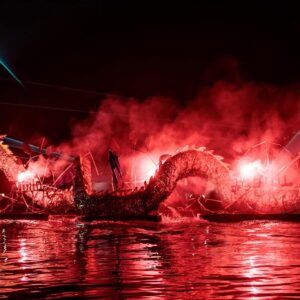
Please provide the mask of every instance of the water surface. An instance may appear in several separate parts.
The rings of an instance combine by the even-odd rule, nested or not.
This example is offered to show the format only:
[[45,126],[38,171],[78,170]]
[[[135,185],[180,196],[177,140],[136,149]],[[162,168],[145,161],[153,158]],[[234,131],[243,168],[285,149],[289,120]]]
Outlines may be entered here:
[[224,224],[188,219],[180,221],[157,223],[139,221],[135,222],[104,222],[86,223],[70,218],[54,218],[49,221],[0,221],[0,299],[22,299],[26,298],[47,299],[230,299],[273,299],[300,298],[300,223],[268,221],[252,221]]

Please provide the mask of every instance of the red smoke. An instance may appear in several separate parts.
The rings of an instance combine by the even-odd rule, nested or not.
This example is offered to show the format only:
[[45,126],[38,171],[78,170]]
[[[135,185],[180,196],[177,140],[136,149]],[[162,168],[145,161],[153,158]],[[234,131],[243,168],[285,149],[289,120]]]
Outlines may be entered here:
[[[220,81],[211,86],[200,90],[197,97],[183,104],[173,99],[161,97],[153,97],[141,102],[134,99],[114,98],[110,97],[102,101],[96,114],[92,114],[90,118],[83,122],[76,124],[73,129],[73,136],[71,140],[59,146],[58,150],[68,154],[84,154],[91,150],[103,177],[109,177],[110,172],[107,161],[107,152],[110,147],[119,154],[121,166],[125,171],[125,177],[142,181],[150,176],[153,172],[152,168],[158,165],[160,155],[167,153],[172,154],[181,149],[186,145],[205,146],[210,149],[214,149],[216,153],[225,156],[229,162],[245,152],[251,146],[262,141],[285,143],[299,127],[298,106],[298,100],[300,96],[300,89],[296,87],[276,87],[264,84],[248,83],[240,83],[236,84]],[[144,163],[146,167],[141,167]]]

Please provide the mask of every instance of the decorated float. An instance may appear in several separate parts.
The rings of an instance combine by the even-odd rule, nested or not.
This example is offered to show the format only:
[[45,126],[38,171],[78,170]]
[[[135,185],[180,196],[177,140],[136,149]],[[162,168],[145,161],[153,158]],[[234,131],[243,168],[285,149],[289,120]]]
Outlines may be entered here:
[[[0,195],[0,213],[1,217],[16,213],[39,214],[74,214],[93,219],[136,219],[164,214],[180,216],[187,215],[201,216],[213,220],[231,220],[253,218],[297,218],[300,213],[300,192],[298,162],[298,141],[296,137],[285,147],[265,142],[255,146],[237,160],[233,161],[231,165],[224,163],[223,158],[204,148],[187,147],[181,151],[161,160],[155,174],[142,187],[109,191],[94,192],[92,188],[91,162],[88,156],[69,157],[68,163],[61,174],[50,181],[42,176],[34,173],[25,165],[19,161],[5,142],[4,135],[0,144],[0,170],[11,187]],[[190,194],[169,206],[167,200],[176,189],[178,183],[187,178],[200,178],[209,184],[209,188],[204,187],[200,194]],[[63,188],[57,185],[60,178],[72,169],[73,179],[69,186]],[[60,154],[55,153],[48,156],[47,161],[52,158],[61,159]],[[44,152],[40,151],[39,155],[46,156]],[[50,169],[51,163],[47,164]]]

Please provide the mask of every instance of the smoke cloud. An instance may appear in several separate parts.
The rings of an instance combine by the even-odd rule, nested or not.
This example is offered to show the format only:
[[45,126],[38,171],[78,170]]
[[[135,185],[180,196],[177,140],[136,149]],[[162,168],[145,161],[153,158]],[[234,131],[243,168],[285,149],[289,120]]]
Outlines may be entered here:
[[210,149],[214,149],[217,154],[225,156],[227,161],[231,162],[242,154],[250,147],[262,141],[273,142],[285,144],[299,128],[299,108],[300,90],[297,86],[279,87],[251,82],[240,82],[235,84],[223,81],[218,81],[213,85],[200,90],[197,97],[188,101],[183,104],[170,98],[160,97],[152,97],[144,101],[112,97],[107,98],[102,101],[96,114],[92,114],[90,118],[73,126],[72,136],[71,140],[58,146],[55,150],[74,155],[92,153],[103,177],[110,176],[107,158],[107,152],[110,147],[118,153],[121,165],[127,178],[142,182],[154,174],[159,161],[159,157],[163,154],[174,154],[186,145],[205,146]]

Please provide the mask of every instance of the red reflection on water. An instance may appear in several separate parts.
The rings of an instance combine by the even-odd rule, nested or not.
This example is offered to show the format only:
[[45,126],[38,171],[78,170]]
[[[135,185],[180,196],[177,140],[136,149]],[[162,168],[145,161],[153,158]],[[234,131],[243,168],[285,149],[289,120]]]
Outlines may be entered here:
[[[300,280],[300,260],[299,255],[300,241],[295,233],[299,231],[300,226],[296,224],[261,222],[229,224],[189,223],[164,225],[158,224],[146,227],[129,223],[104,223],[92,225],[57,220],[49,222],[30,222],[11,224],[0,224],[1,259],[0,296],[14,292],[25,293],[47,291],[46,295],[57,298],[70,296],[84,298],[93,296],[147,298],[153,299],[176,298],[216,298],[229,299],[233,297],[257,299],[280,293],[284,296],[299,292]],[[60,287],[58,292],[55,287]]]

